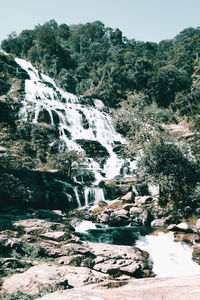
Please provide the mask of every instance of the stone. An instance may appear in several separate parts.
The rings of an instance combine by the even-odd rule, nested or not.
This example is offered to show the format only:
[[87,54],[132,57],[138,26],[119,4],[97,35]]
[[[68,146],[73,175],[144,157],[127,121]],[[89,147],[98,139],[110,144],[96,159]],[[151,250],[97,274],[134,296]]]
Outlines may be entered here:
[[151,202],[152,202],[152,197],[150,196],[138,196],[136,197],[135,198],[135,205],[137,206],[141,206],[145,204],[147,204]]
[[97,216],[97,220],[102,223],[108,223],[110,218],[109,214],[105,213],[103,213]]
[[182,299],[187,300],[199,300],[200,292],[200,275],[194,275],[192,276],[159,278],[148,278],[137,280],[139,279],[131,279],[127,284],[126,280],[122,281],[111,281],[111,285],[107,279],[102,285],[102,283],[89,286],[85,286],[78,288],[66,290],[57,291],[53,293],[45,295],[36,299],[37,300],[53,300],[57,299],[62,300],[73,300],[77,299],[86,300],[128,300],[140,300],[144,299],[149,300],[160,300],[162,299],[171,300],[169,299],[178,300]]
[[117,277],[122,275],[126,275],[138,278],[149,276],[153,276],[152,269],[151,271],[152,266],[148,262],[148,258],[149,256],[147,252],[130,246],[112,245],[99,243],[97,244],[93,243],[89,243],[91,249],[93,253],[96,257],[94,260],[94,269],[103,273],[107,273],[112,276]]
[[[109,220],[109,221],[108,225],[111,226],[115,226],[113,227],[118,226],[116,227],[124,226],[128,225],[131,221],[131,219],[127,215],[123,213],[124,210],[120,210],[122,211],[122,213],[118,212],[119,211],[115,211],[110,215]],[[128,213],[127,210],[126,213]]]
[[139,215],[143,212],[142,208],[134,207],[132,207],[129,212],[131,217],[137,217]]
[[121,196],[121,200],[123,200],[125,202],[134,202],[135,196],[133,192],[131,191],[129,192],[125,195],[122,197]]
[[193,229],[190,227],[189,226],[187,223],[183,222],[182,223],[176,224],[172,224],[167,227],[167,230],[176,231],[180,231],[189,233],[193,233]]
[[51,210],[39,209],[36,213],[36,217],[44,219],[48,219],[60,221],[62,218],[62,217],[59,212],[58,212],[55,210]]
[[99,207],[103,207],[107,206],[107,202],[102,200],[97,203]]
[[65,289],[73,287],[80,287],[86,284],[98,282],[102,281],[108,277],[108,275],[99,273],[99,272],[83,267],[61,266],[52,265],[45,263],[29,268],[26,272],[19,274],[15,274],[11,276],[2,279],[2,292],[9,294],[14,294],[20,291],[22,293],[33,296],[44,291],[50,291],[58,289]]
[[66,237],[66,233],[63,231],[54,231],[52,232],[48,232],[38,235],[41,237],[45,239],[51,240],[60,241],[64,240]]
[[165,226],[168,219],[166,218],[162,218],[158,219],[154,219],[151,223],[151,227],[164,227]]

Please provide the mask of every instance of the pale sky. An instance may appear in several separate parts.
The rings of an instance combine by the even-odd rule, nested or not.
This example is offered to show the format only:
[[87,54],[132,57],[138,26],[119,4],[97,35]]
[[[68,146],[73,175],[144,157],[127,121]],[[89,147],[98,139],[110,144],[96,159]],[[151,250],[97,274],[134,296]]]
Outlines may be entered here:
[[0,0],[0,43],[10,33],[14,31],[18,33],[25,29],[33,29],[35,25],[44,23],[54,18],[58,24],[65,23],[68,25],[92,22],[98,20],[104,23],[106,27],[118,28],[122,31],[123,35],[130,39],[132,38],[138,41],[147,41],[158,42],[162,40],[174,38],[179,32],[188,27],[196,27],[200,26],[200,0]]

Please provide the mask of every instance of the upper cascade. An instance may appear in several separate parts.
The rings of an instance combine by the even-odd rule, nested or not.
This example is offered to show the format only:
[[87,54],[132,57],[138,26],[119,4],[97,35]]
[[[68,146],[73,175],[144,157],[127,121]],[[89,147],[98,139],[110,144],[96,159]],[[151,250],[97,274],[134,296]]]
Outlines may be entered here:
[[[53,79],[45,75],[32,66],[32,64],[22,59],[16,58],[16,62],[28,73],[30,78],[25,81],[25,94],[22,101],[22,107],[19,113],[19,119],[35,123],[40,122],[40,115],[43,114],[49,124],[58,127],[59,131],[60,139],[63,142],[64,148],[59,150],[63,151],[76,150],[83,153],[85,149],[84,144],[96,144],[104,154],[104,159],[103,166],[91,155],[86,152],[86,156],[88,157],[88,167],[94,171],[97,181],[107,178],[111,179],[120,174],[125,176],[124,171],[128,169],[123,167],[130,163],[117,155],[112,149],[117,145],[126,143],[126,141],[120,134],[116,132],[112,120],[108,114],[100,110],[103,105],[102,101],[94,100],[94,107],[83,105],[79,102],[79,98],[71,93],[65,92],[57,86]],[[107,158],[105,162],[105,157]]]

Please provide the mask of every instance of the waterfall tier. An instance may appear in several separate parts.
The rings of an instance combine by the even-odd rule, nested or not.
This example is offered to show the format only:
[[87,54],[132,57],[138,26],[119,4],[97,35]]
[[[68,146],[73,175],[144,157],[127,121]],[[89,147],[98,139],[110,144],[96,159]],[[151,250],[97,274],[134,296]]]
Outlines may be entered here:
[[78,97],[70,93],[65,92],[57,86],[54,80],[38,71],[32,64],[22,59],[17,58],[16,62],[28,73],[30,78],[25,81],[25,94],[22,100],[22,107],[19,113],[19,119],[26,121],[36,123],[44,121],[59,129],[60,141],[60,151],[66,151],[75,150],[86,153],[87,158],[87,167],[94,172],[97,182],[105,178],[113,178],[117,175],[127,173],[127,161],[130,165],[130,162],[117,155],[113,150],[116,145],[127,143],[121,135],[116,132],[110,116],[101,110],[103,103],[99,100],[94,99],[94,107],[83,105],[80,102]]

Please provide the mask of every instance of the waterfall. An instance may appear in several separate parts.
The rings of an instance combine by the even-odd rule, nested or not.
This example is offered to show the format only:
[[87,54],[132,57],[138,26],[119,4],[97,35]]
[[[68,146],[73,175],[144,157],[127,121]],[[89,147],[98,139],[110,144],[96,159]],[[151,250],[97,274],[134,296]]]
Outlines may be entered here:
[[78,206],[79,209],[81,207],[81,203],[78,192],[78,188],[76,187],[75,186],[74,191],[75,195]]
[[[86,155],[86,161],[87,169],[95,175],[95,181],[94,186],[85,188],[84,194],[80,199],[85,198],[85,206],[94,201],[104,200],[104,194],[102,189],[97,186],[100,181],[106,179],[111,179],[118,175],[126,175],[128,169],[132,168],[132,164],[129,160],[121,157],[113,150],[116,145],[125,144],[126,140],[118,133],[116,132],[110,116],[103,111],[104,105],[102,100],[94,99],[94,106],[82,105],[79,98],[71,93],[65,92],[57,86],[54,80],[39,71],[29,62],[22,59],[16,58],[16,62],[28,73],[30,79],[25,80],[25,93],[21,94],[21,107],[19,113],[19,119],[25,121],[35,123],[45,122],[58,128],[60,141],[59,146],[60,151],[66,151],[75,150]],[[81,203],[77,189],[74,189],[74,197],[78,208]],[[71,196],[67,194],[70,202],[72,203]],[[78,179],[74,178],[77,183],[81,183]]]
[[[74,150],[81,152],[85,151],[88,158],[87,166],[95,173],[97,183],[104,178],[110,179],[120,174],[124,164],[124,159],[117,156],[113,149],[116,144],[123,144],[127,142],[121,135],[116,132],[110,116],[99,109],[103,106],[102,101],[94,100],[94,107],[83,105],[80,102],[78,97],[70,93],[64,91],[57,86],[53,79],[41,73],[27,61],[17,58],[16,62],[28,73],[30,78],[25,81],[25,95],[22,101],[22,107],[19,113],[19,118],[23,120],[35,123],[39,122],[40,113],[44,112],[49,124],[58,126],[60,136],[60,140],[64,142],[67,151]],[[94,145],[97,146],[98,155],[90,150],[89,156],[86,148]],[[100,160],[95,158],[100,155]],[[91,158],[91,152],[94,155]]]
[[163,277],[172,276],[172,277],[179,276],[191,275],[200,274],[200,266],[196,263],[192,261],[192,249],[188,246],[182,243],[174,241],[174,236],[172,232],[168,233],[163,233],[161,232],[156,235],[151,235],[141,236],[139,240],[136,242],[136,246],[148,252],[153,263],[153,270],[155,274],[159,277]]

